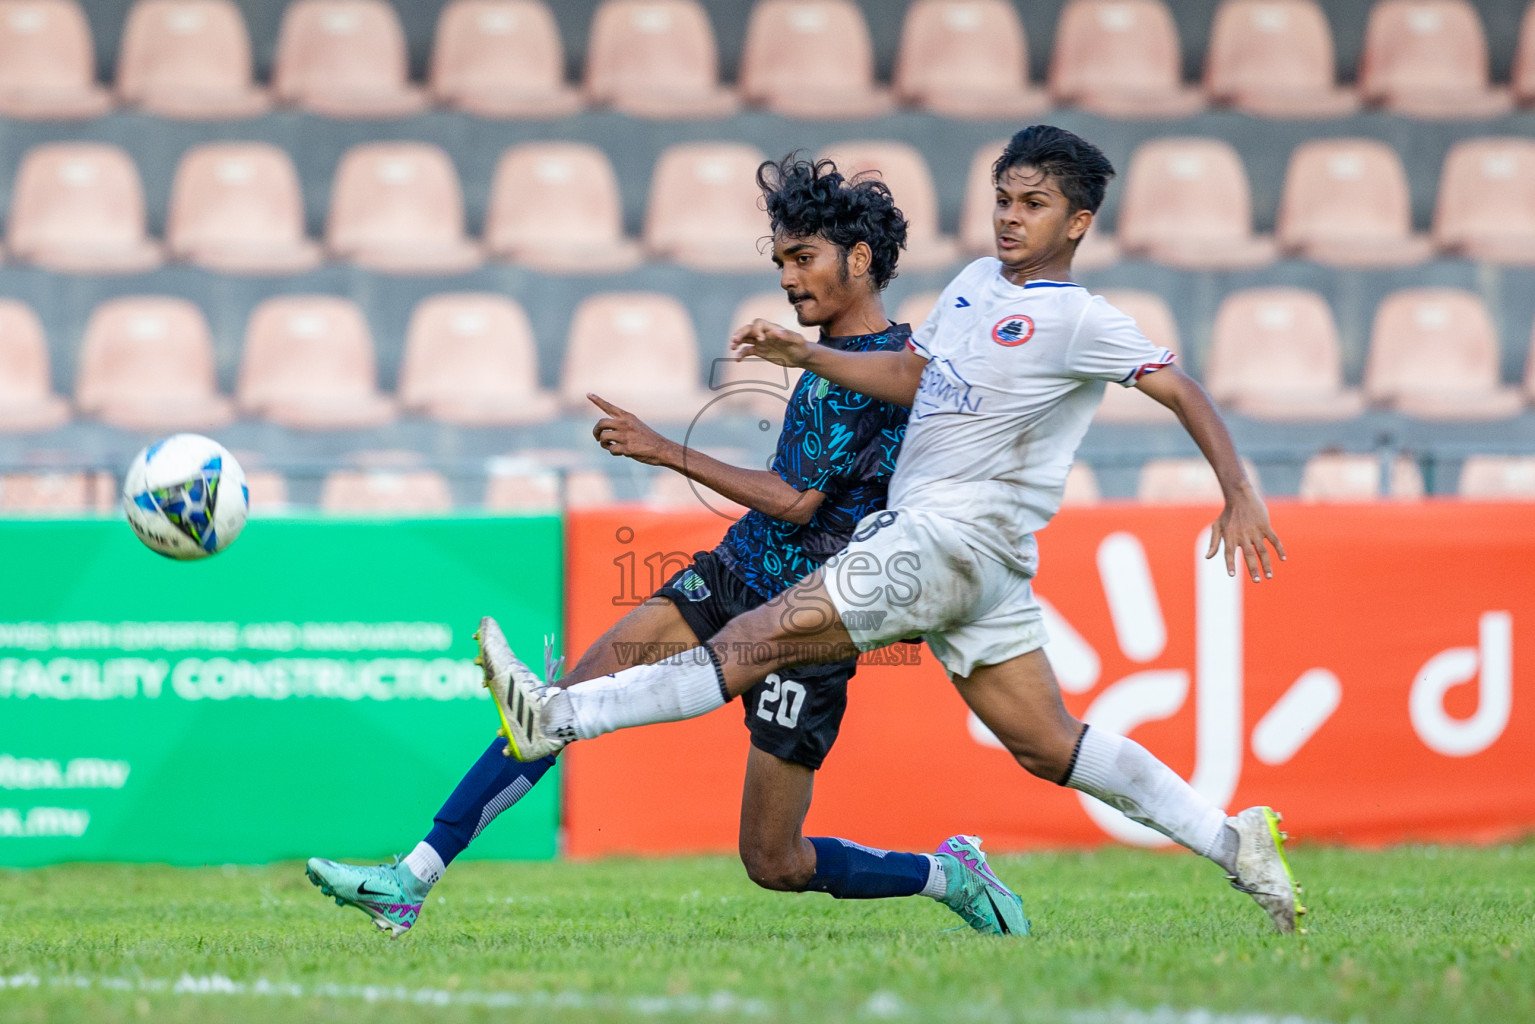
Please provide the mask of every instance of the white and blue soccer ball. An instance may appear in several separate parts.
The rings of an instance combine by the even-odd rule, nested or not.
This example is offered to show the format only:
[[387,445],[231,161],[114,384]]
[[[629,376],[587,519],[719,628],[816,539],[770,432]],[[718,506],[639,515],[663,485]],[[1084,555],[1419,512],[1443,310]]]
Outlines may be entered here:
[[232,544],[243,528],[248,515],[249,495],[243,470],[228,450],[213,440],[197,434],[176,434],[151,444],[136,456],[126,474],[122,499],[126,516],[136,535],[147,546],[162,555],[179,560],[201,559],[217,553]]

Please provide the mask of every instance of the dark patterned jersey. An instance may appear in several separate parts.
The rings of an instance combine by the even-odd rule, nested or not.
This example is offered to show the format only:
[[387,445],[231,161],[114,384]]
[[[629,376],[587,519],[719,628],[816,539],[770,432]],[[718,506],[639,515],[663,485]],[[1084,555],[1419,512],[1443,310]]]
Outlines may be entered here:
[[[825,497],[808,523],[800,525],[752,510],[731,527],[715,551],[726,566],[763,597],[772,598],[810,573],[847,545],[856,524],[866,515],[884,508],[887,488],[905,432],[908,410],[849,390],[808,372],[802,374],[789,398],[772,468],[796,490],[818,489]],[[820,337],[823,345],[849,351],[897,351],[906,349],[911,329],[903,323],[881,333],[849,337]]]

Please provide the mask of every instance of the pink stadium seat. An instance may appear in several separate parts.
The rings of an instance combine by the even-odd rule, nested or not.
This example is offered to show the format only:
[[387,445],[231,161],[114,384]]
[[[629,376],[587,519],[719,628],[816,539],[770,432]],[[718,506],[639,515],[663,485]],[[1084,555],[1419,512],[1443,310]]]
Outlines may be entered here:
[[489,460],[484,505],[489,511],[540,513],[558,509],[561,505],[561,474],[556,468],[541,465],[535,460],[517,456]]
[[[1309,459],[1303,470],[1299,491],[1300,500],[1310,503],[1376,502],[1382,495],[1382,460],[1378,455],[1323,452]],[[1410,458],[1400,457],[1392,460],[1386,495],[1398,500],[1415,500],[1423,497],[1424,485],[1421,471]]]
[[911,294],[900,304],[894,316],[895,322],[909,324],[914,332],[922,325],[931,314],[936,305],[941,293],[937,291],[925,291]]
[[15,432],[48,430],[64,424],[70,417],[67,404],[52,388],[48,345],[41,322],[30,306],[16,300],[0,299],[0,432]]
[[764,270],[771,264],[757,245],[769,235],[769,221],[760,206],[761,195],[754,176],[765,155],[753,146],[737,143],[684,143],[670,146],[661,153],[653,175],[645,218],[644,239],[646,250],[654,257],[673,260],[694,269],[718,272]]
[[439,146],[421,143],[385,142],[358,145],[348,150],[337,169],[327,218],[326,246],[332,256],[383,272],[441,274],[464,272],[481,264],[481,251],[465,234],[463,199],[457,173],[449,155]]
[[895,68],[895,90],[900,100],[948,117],[973,118],[1015,118],[1039,113],[1049,105],[1044,91],[1028,86],[1028,55],[1024,29],[1015,8],[1005,0],[917,0],[906,12]]
[[700,511],[711,510],[723,517],[734,519],[746,514],[747,508],[720,495],[706,486],[672,471],[665,471],[653,475],[643,503],[651,508],[668,511]]
[[0,514],[25,515],[58,515],[108,511],[116,505],[115,482],[109,474],[76,472],[20,472],[0,475]]
[[375,351],[371,334],[359,308],[349,299],[313,295],[275,297],[262,302],[252,313],[247,326],[236,397],[243,412],[289,426],[312,429],[372,427],[392,421],[395,414],[394,404],[376,391]]
[[289,510],[290,506],[289,490],[286,479],[279,473],[269,470],[246,470],[246,484],[249,495],[249,506],[251,514],[259,516],[280,514]]
[[615,292],[591,295],[577,307],[571,325],[560,380],[560,398],[571,413],[601,415],[585,396],[590,392],[637,415],[663,422],[689,422],[713,397],[700,386],[699,351],[692,322],[685,307],[672,296],[647,292]]
[[1334,41],[1325,13],[1317,0],[1224,0],[1215,12],[1205,69],[1205,89],[1212,102],[1228,104],[1258,116],[1291,119],[1341,117],[1358,109],[1358,95],[1336,85]]
[[1472,292],[1451,288],[1420,288],[1398,290],[1382,301],[1376,312],[1365,374],[1365,390],[1369,397],[1407,415],[1436,420],[1489,420],[1517,415],[1522,404],[1518,390],[1500,384],[1498,338],[1482,300]]
[[1335,420],[1353,417],[1363,412],[1363,398],[1358,392],[1344,388],[1340,339],[1331,310],[1323,296],[1303,288],[1250,288],[1227,295],[1214,321],[1212,345],[1204,377],[1211,395],[1225,407],[1241,414],[1267,420]]
[[[1181,355],[1182,347],[1175,317],[1165,301],[1153,292],[1128,289],[1106,289],[1098,292],[1108,303],[1132,318],[1151,342]],[[1129,424],[1176,423],[1176,416],[1163,405],[1138,390],[1110,383],[1105,389],[1103,400],[1094,416],[1098,422]]]
[[[1137,490],[1137,500],[1149,504],[1221,505],[1224,499],[1215,473],[1203,457],[1189,458],[1159,458],[1148,460],[1140,472]],[[1259,489],[1260,481],[1254,466],[1244,458],[1243,463],[1248,477],[1255,489]]]
[[409,84],[405,35],[393,8],[384,0],[296,0],[284,10],[273,70],[273,88],[277,99],[326,116],[341,118],[391,118],[417,113],[426,105],[423,92]]
[[87,325],[76,377],[76,402],[81,412],[128,430],[208,429],[224,425],[233,419],[232,403],[217,392],[214,350],[208,325],[200,309],[186,299],[148,296],[114,299],[97,306]]
[[1517,103],[1528,105],[1535,101],[1535,4],[1526,7],[1522,20],[1512,67],[1512,92]]
[[81,273],[133,273],[150,269],[160,264],[160,248],[146,237],[144,196],[137,170],[127,153],[115,145],[96,143],[74,142],[40,145],[29,150],[23,158],[12,189],[7,241],[14,255],[52,270]]
[[[959,241],[965,253],[971,256],[996,256],[996,250],[993,220],[995,205],[995,187],[991,170],[1006,146],[1005,139],[979,147],[972,159],[961,210]],[[1120,255],[1118,244],[1105,225],[1095,222],[1078,246],[1073,262],[1073,268],[1078,271],[1099,269],[1117,263]]]
[[166,226],[166,243],[171,256],[227,273],[270,274],[300,273],[320,264],[320,246],[305,237],[304,208],[297,171],[286,151],[268,143],[208,143],[188,150],[182,157],[173,182]]
[[1359,87],[1364,100],[1381,104],[1393,112],[1425,118],[1490,118],[1509,111],[1512,102],[1509,90],[1489,88],[1487,41],[1479,15],[1469,0],[1379,0],[1371,10],[1359,72]]
[[120,47],[117,68],[117,89],[123,101],[155,114],[178,118],[220,120],[256,116],[271,106],[265,92],[253,85],[251,44],[241,10],[230,0],[136,0],[129,12]]
[[1229,143],[1216,139],[1192,137],[1169,137],[1144,143],[1134,152],[1127,171],[1118,222],[1118,241],[1124,249],[1166,264],[1193,269],[1231,269],[1257,267],[1271,262],[1277,251],[1272,239],[1253,235],[1249,183],[1241,158]]
[[506,149],[497,165],[491,187],[484,228],[485,243],[492,255],[556,273],[599,273],[627,270],[641,262],[640,245],[624,236],[622,204],[614,169],[603,151],[583,142],[523,143]]
[[593,469],[573,469],[566,472],[564,479],[564,504],[567,509],[578,509],[604,507],[615,504],[614,490],[610,479],[604,471]]
[[1077,105],[1104,116],[1124,118],[1188,117],[1204,107],[1200,91],[1183,86],[1179,36],[1168,6],[1161,0],[1071,0],[1062,11],[1057,24],[1049,80],[1050,91],[1056,103]]
[[840,143],[826,148],[820,155],[833,161],[848,179],[861,174],[873,174],[886,183],[907,221],[907,246],[900,258],[900,266],[913,271],[940,270],[954,263],[959,253],[955,239],[940,234],[938,202],[931,174],[923,157],[917,149],[905,142],[877,140],[861,140]]
[[578,93],[564,83],[564,57],[558,27],[547,4],[539,0],[456,0],[444,7],[438,21],[430,67],[430,89],[436,101],[479,116],[505,118],[556,118],[574,115],[582,104]]
[[661,118],[716,118],[731,115],[738,107],[736,95],[720,86],[716,40],[707,12],[697,0],[604,0],[595,14],[586,57],[586,93],[590,100],[634,115]]
[[1089,464],[1076,460],[1069,470],[1061,500],[1061,507],[1090,507],[1101,503],[1101,494],[1096,475]]
[[751,10],[740,67],[740,83],[744,98],[789,117],[854,120],[882,116],[892,108],[889,94],[875,86],[873,46],[864,17],[852,0],[758,0]]
[[452,498],[446,477],[433,470],[394,470],[361,469],[332,471],[325,479],[321,489],[320,507],[323,512],[339,515],[390,515],[401,516],[444,513],[452,509]]
[[111,104],[110,94],[94,82],[95,58],[89,23],[76,0],[0,0],[0,117],[55,121],[96,117],[109,111]]
[[1446,156],[1440,182],[1433,228],[1434,240],[1445,252],[1494,263],[1535,264],[1535,141],[1518,137],[1467,139],[1453,145]]
[[399,382],[399,399],[405,408],[442,421],[471,426],[492,426],[545,422],[558,412],[555,396],[539,388],[536,346],[532,329],[520,304],[497,294],[455,293],[433,296],[418,304],[410,320]]
[[1366,138],[1316,139],[1296,147],[1290,158],[1275,231],[1280,244],[1289,254],[1340,267],[1378,267],[1415,265],[1427,260],[1433,251],[1428,237],[1412,232],[1410,194],[1405,169],[1395,151],[1385,143]]
[[1462,498],[1490,501],[1535,501],[1535,456],[1470,456],[1463,462],[1457,491]]
[[[706,375],[711,394],[710,412],[760,415],[768,419],[776,430],[784,414],[786,401],[803,371],[784,367],[756,358],[737,361],[722,344]],[[798,325],[796,313],[782,290],[749,295],[735,308],[730,321],[731,331],[760,318],[797,331],[814,340],[818,335],[818,329]]]

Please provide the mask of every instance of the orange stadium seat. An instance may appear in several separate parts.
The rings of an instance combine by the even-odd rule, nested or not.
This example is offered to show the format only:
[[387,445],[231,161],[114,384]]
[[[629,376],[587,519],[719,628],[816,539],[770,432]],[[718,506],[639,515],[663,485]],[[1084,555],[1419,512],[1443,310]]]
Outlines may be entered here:
[[[1301,500],[1310,503],[1371,502],[1382,497],[1383,470],[1381,457],[1373,454],[1350,454],[1338,452],[1323,452],[1311,457],[1304,466],[1298,493]],[[1415,500],[1424,496],[1424,483],[1421,471],[1411,458],[1400,456],[1392,460],[1386,490],[1387,496],[1399,500]]]
[[1363,396],[1343,385],[1341,346],[1337,326],[1326,300],[1315,292],[1297,287],[1248,288],[1228,295],[1217,312],[1212,333],[1212,342],[1204,377],[1211,394],[1221,405],[1244,415],[1271,420],[1337,420],[1356,416],[1364,410]]
[[1495,263],[1535,264],[1535,141],[1520,136],[1461,140],[1448,151],[1441,174],[1433,227],[1434,242],[1447,253]]
[[932,177],[922,153],[906,142],[881,140],[860,140],[833,144],[819,154],[834,161],[841,172],[848,178],[861,174],[875,174],[890,188],[894,201],[907,219],[907,247],[900,257],[899,266],[914,271],[942,269],[954,263],[959,254],[956,240],[940,234],[938,203]]
[[1321,5],[1314,0],[1224,0],[1215,12],[1205,67],[1205,90],[1212,102],[1228,104],[1258,116],[1289,119],[1341,117],[1353,112],[1359,106],[1356,92],[1337,86],[1333,35]]
[[1301,144],[1291,154],[1275,230],[1280,245],[1291,255],[1341,267],[1407,266],[1424,262],[1433,253],[1429,237],[1412,232],[1410,191],[1405,170],[1395,150],[1383,142],[1365,138],[1318,139]]
[[319,245],[305,237],[304,208],[297,171],[286,151],[268,143],[209,143],[187,150],[177,167],[167,214],[166,244],[171,256],[227,273],[286,274],[310,270],[321,262]]
[[1511,90],[1516,101],[1527,106],[1535,101],[1535,4],[1527,6],[1522,20],[1513,62]]
[[[1137,487],[1137,500],[1149,504],[1220,505],[1224,499],[1217,477],[1207,461],[1201,457],[1187,458],[1157,458],[1149,460],[1142,466]],[[1244,458],[1244,468],[1255,489],[1260,489],[1260,481],[1255,467]]]
[[95,54],[89,25],[81,7],[73,0],[0,0],[0,117],[53,121],[91,118],[106,113],[111,107],[111,95],[95,82]]
[[1459,480],[1458,493],[1463,498],[1493,501],[1535,501],[1535,457],[1475,455],[1464,459]]
[[0,475],[0,514],[32,515],[43,514],[75,514],[107,511],[116,506],[116,483],[109,474],[74,472],[19,472]]
[[1229,143],[1212,138],[1174,137],[1150,141],[1137,148],[1130,161],[1118,216],[1118,240],[1124,249],[1170,265],[1193,269],[1232,269],[1262,266],[1272,261],[1277,251],[1272,239],[1253,235],[1249,182],[1241,158]]
[[1198,112],[1205,105],[1199,90],[1183,86],[1179,36],[1170,10],[1163,0],[1071,0],[1061,12],[1056,29],[1048,88],[1057,103],[1076,105],[1105,116],[1123,118],[1186,117]]
[[[992,168],[1006,146],[1006,139],[981,146],[973,157],[966,183],[960,218],[959,242],[966,254],[972,256],[996,256],[996,250],[993,220],[995,205],[995,187],[992,176]],[[1119,245],[1105,225],[1095,222],[1078,246],[1073,262],[1073,270],[1082,271],[1100,269],[1116,263],[1120,256]]]
[[644,225],[644,243],[651,256],[670,259],[694,269],[717,272],[763,270],[771,265],[757,246],[769,233],[769,221],[760,206],[761,194],[754,177],[765,156],[758,148],[742,143],[684,143],[671,146],[662,151],[653,174]]
[[590,392],[641,417],[686,424],[710,402],[712,395],[700,386],[699,352],[693,323],[684,305],[672,296],[648,292],[612,292],[588,296],[576,309],[569,332],[559,386],[561,402],[571,413],[601,415],[585,396]]
[[138,172],[130,156],[118,146],[100,143],[74,142],[40,145],[29,150],[23,158],[12,187],[7,243],[14,255],[48,269],[76,273],[128,273],[149,270],[160,264],[160,248],[146,237],[144,194]]
[[30,306],[16,300],[0,299],[0,431],[13,432],[47,430],[64,424],[70,417],[67,403],[52,389],[48,343],[41,322]]
[[123,31],[117,66],[117,90],[123,101],[155,114],[177,118],[223,120],[255,116],[270,109],[268,94],[254,85],[251,46],[243,16],[232,0],[135,0]]
[[296,0],[284,10],[273,68],[273,88],[277,99],[322,115],[341,118],[373,118],[398,117],[418,112],[426,106],[423,92],[408,83],[408,63],[405,35],[395,11],[385,0]]
[[557,399],[539,388],[536,343],[524,309],[512,299],[490,293],[455,293],[436,295],[417,304],[409,324],[399,381],[399,399],[403,407],[442,421],[471,426],[489,426],[544,422],[557,415]]
[[323,512],[340,515],[413,515],[443,513],[451,510],[453,502],[446,477],[433,470],[348,469],[331,471],[326,477],[321,488],[320,507]]
[[231,402],[217,392],[214,349],[207,322],[198,306],[182,298],[147,296],[114,299],[97,306],[86,327],[76,379],[76,403],[82,412],[124,429],[143,430],[206,429],[225,425],[234,418]]
[[582,107],[579,92],[564,83],[564,55],[557,25],[548,5],[540,0],[456,0],[444,7],[438,21],[430,63],[430,89],[437,102],[480,116],[503,118],[555,118],[573,115]]
[[720,86],[717,46],[709,16],[698,0],[604,0],[594,17],[586,58],[586,91],[588,99],[634,115],[661,118],[715,118],[727,116],[739,107],[735,93]]
[[359,308],[351,300],[328,296],[278,296],[262,302],[252,313],[247,325],[236,396],[241,411],[290,427],[324,429],[378,426],[394,420],[395,404],[377,392],[375,353],[372,336]]
[[1512,105],[1509,90],[1489,88],[1487,41],[1478,12],[1468,0],[1379,0],[1371,9],[1359,71],[1359,85],[1363,98],[1396,113],[1425,118],[1490,118],[1507,112]]
[[605,153],[593,145],[571,142],[524,143],[507,149],[498,162],[491,186],[484,227],[484,242],[492,255],[556,273],[596,273],[629,270],[641,261],[639,243],[624,236],[622,203],[615,172]]
[[951,118],[1012,118],[1037,114],[1049,106],[1045,91],[1029,86],[1027,44],[1023,25],[1014,7],[1005,0],[916,0],[906,13],[895,65],[895,92],[901,100]]
[[740,84],[744,98],[790,117],[853,120],[876,117],[888,113],[893,103],[888,93],[875,86],[873,46],[864,17],[852,0],[759,0],[751,10],[740,66]]
[[1102,501],[1101,492],[1096,475],[1089,464],[1076,460],[1069,470],[1063,491],[1061,502],[1061,507],[1085,507],[1097,505]]
[[346,152],[336,172],[326,224],[326,247],[333,256],[376,270],[399,273],[442,274],[463,272],[477,267],[481,261],[480,247],[466,237],[463,199],[457,172],[447,152],[431,143],[382,142],[357,145]]
[[1407,415],[1434,420],[1487,420],[1516,416],[1522,404],[1518,390],[1500,384],[1498,338],[1484,303],[1476,294],[1456,288],[1419,288],[1398,290],[1381,302],[1376,312],[1365,373],[1365,390],[1369,397]]
[[[1108,303],[1135,320],[1142,332],[1153,344],[1170,349],[1176,356],[1183,353],[1176,319],[1164,299],[1152,292],[1128,289],[1106,289],[1098,292]],[[1111,423],[1171,423],[1176,421],[1175,415],[1163,405],[1133,387],[1127,388],[1111,382],[1105,389],[1103,400],[1095,415],[1097,421]]]

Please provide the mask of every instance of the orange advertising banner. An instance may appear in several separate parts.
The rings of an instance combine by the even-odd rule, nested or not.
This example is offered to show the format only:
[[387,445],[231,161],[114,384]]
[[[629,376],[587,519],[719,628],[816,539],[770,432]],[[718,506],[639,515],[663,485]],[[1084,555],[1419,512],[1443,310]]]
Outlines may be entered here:
[[[1487,841],[1535,831],[1535,506],[1441,503],[1311,506],[1276,502],[1271,515],[1291,557],[1263,584],[1227,577],[1222,560],[1202,559],[1211,510],[1118,505],[1066,510],[1040,535],[1041,567],[1036,584],[1053,640],[1047,648],[1072,713],[1141,742],[1216,803],[1232,810],[1262,802],[1283,810],[1290,834],[1313,841],[1377,844],[1404,840]],[[819,775],[807,831],[889,848],[928,849],[949,834],[972,831],[1003,851],[1120,842],[1153,846],[1166,841],[1089,798],[1026,775],[970,714],[925,646],[896,645],[859,667],[838,741]],[[575,744],[565,754],[567,848],[573,856],[733,851],[748,738],[738,701],[699,720],[637,729]],[[613,509],[572,513],[568,520],[567,637],[577,652],[690,558],[715,544],[728,523],[707,511],[682,514]]]

